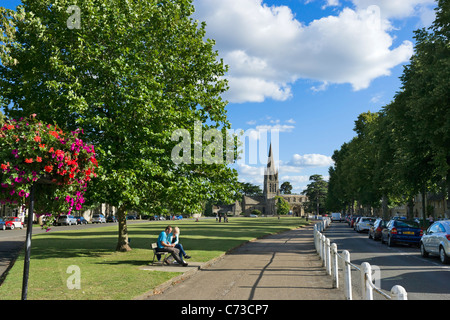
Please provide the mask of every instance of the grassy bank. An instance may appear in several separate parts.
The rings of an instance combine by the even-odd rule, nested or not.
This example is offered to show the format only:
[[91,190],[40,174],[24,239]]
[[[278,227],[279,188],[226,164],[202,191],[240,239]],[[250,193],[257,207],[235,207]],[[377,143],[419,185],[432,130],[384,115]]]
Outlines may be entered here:
[[[114,252],[117,241],[117,225],[80,230],[70,230],[37,234],[33,236],[32,245],[28,299],[44,300],[49,299],[59,300],[70,299],[115,299],[128,300],[147,292],[162,283],[180,274],[155,271],[143,271],[138,268],[146,265],[151,261],[152,255],[150,244],[156,241],[158,235],[168,224],[179,226],[181,230],[180,239],[186,250],[192,257],[191,261],[206,262],[247,241],[265,235],[295,228],[307,222],[298,218],[283,217],[279,220],[275,218],[231,218],[229,223],[218,223],[213,219],[201,219],[198,223],[192,220],[172,221],[158,221],[130,224],[128,228],[132,251],[124,253]],[[0,299],[16,300],[21,298],[23,263],[24,258],[22,253],[0,288]],[[66,282],[71,275],[66,269],[73,265],[78,266],[81,273],[81,289],[69,289]]]

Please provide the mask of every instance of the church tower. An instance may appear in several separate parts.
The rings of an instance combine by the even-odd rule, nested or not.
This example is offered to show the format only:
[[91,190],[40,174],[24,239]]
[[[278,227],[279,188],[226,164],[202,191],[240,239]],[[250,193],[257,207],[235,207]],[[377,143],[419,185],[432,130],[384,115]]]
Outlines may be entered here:
[[270,144],[269,153],[267,167],[266,166],[264,177],[264,187],[263,194],[266,200],[269,199],[273,198],[278,195],[279,195],[279,189],[278,172],[276,168],[276,165],[273,158],[272,148]]

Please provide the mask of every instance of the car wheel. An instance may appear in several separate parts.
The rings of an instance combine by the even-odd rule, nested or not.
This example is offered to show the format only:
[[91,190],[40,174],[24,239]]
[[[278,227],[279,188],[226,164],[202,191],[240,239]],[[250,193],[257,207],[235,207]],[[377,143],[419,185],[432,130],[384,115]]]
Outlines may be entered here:
[[439,252],[440,261],[444,264],[448,264],[450,261],[450,260],[445,251],[443,247],[441,245]]
[[420,243],[420,246],[421,256],[425,258],[429,256],[429,253],[426,251],[423,243]]
[[393,247],[395,244],[395,242],[390,238],[392,237],[388,237],[388,245],[389,247]]

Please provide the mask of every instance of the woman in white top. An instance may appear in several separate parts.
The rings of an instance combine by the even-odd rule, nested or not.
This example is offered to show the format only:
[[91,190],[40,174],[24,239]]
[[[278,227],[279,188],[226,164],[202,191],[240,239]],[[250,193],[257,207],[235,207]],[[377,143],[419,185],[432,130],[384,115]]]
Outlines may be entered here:
[[180,253],[180,258],[183,259],[188,259],[192,258],[190,256],[186,254],[182,245],[179,241],[180,229],[177,227],[176,226],[173,230],[173,232],[169,235],[171,243],[174,244],[175,244],[175,248],[179,249]]

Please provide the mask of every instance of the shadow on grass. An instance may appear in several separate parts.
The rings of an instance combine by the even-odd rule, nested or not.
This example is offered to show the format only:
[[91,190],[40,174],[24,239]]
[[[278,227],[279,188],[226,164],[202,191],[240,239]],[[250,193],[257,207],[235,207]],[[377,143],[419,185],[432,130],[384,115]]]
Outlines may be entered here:
[[[254,221],[250,220],[245,224],[241,221],[234,223],[220,223],[213,221],[199,223],[191,221],[166,221],[166,223],[154,223],[130,224],[128,228],[130,245],[132,249],[143,249],[151,251],[151,243],[156,242],[159,233],[163,231],[166,225],[179,225],[181,232],[180,241],[187,250],[210,251],[220,251],[225,252],[251,239],[272,233],[289,230],[289,226],[279,226],[276,220],[268,221]],[[109,226],[104,228],[60,231],[34,235],[32,243],[32,259],[98,257],[115,252],[118,238],[116,230]],[[122,263],[131,263],[126,260]],[[299,219],[297,226],[301,224]],[[139,261],[140,266],[143,261]]]

